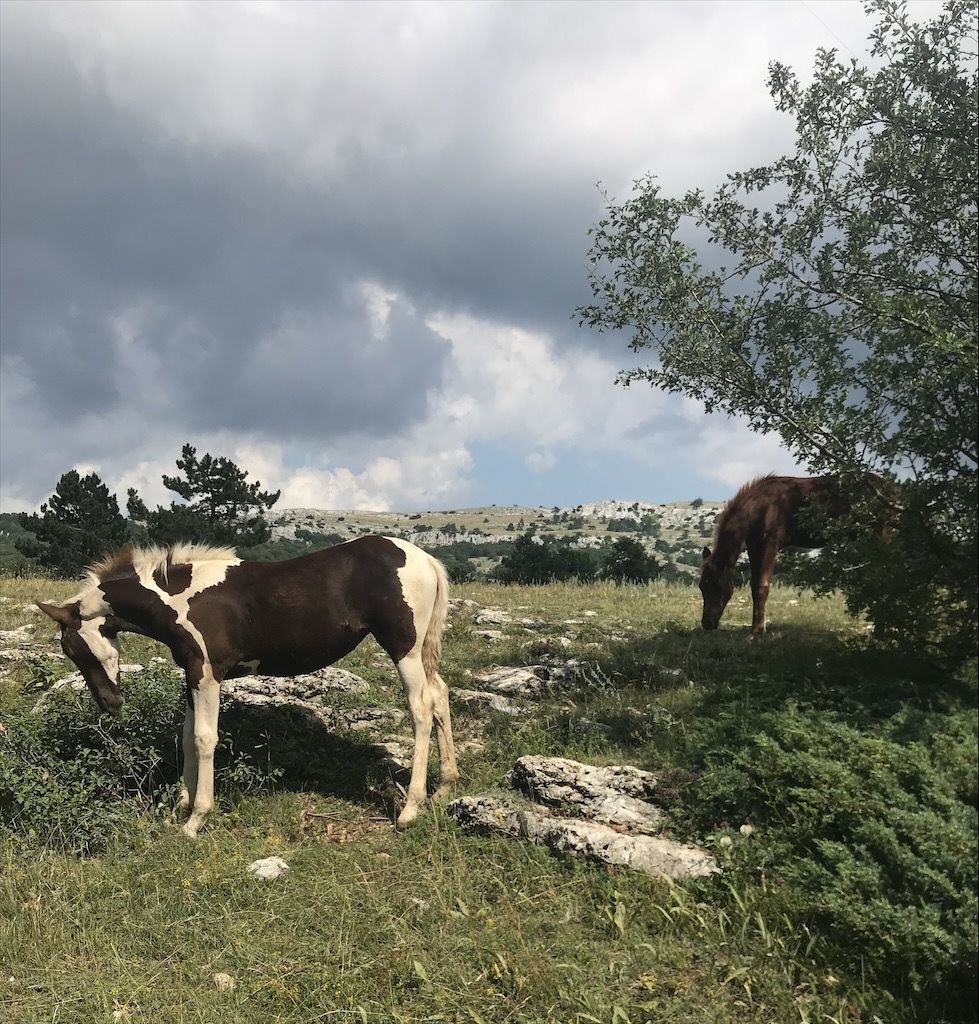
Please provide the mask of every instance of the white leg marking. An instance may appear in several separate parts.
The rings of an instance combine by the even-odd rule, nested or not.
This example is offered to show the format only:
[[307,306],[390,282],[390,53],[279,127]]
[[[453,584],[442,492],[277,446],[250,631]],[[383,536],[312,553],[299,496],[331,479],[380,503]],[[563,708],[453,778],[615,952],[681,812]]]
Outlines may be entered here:
[[220,684],[214,679],[209,665],[205,665],[204,673],[197,687],[193,692],[194,710],[193,736],[197,765],[196,791],[193,802],[193,811],[183,830],[188,836],[195,837],[214,806],[213,792],[214,788],[214,751],[216,746],[220,691]]
[[194,740],[194,727],[195,713],[192,706],[189,702],[185,712],[182,735],[183,757],[183,785],[175,809],[175,814],[190,812],[193,806],[197,788],[198,767],[196,746]]
[[397,667],[406,691],[408,703],[414,726],[414,745],[411,774],[406,803],[397,821],[398,828],[404,828],[414,820],[425,801],[427,793],[427,769],[434,710],[432,696],[421,660],[419,648],[397,663]]
[[439,674],[435,673],[433,679],[428,682],[433,695],[434,703],[434,715],[440,754],[440,784],[434,795],[436,799],[445,797],[459,778],[451,726],[447,685]]

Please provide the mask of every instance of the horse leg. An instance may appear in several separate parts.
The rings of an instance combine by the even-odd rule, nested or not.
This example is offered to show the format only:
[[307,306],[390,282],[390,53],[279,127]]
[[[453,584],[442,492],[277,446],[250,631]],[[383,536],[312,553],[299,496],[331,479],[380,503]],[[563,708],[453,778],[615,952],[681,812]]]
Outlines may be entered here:
[[749,559],[751,568],[752,614],[752,622],[751,639],[764,635],[766,629],[765,611],[778,549],[773,545],[767,545],[761,551],[749,552]]
[[183,761],[183,783],[180,794],[174,808],[174,814],[179,815],[189,812],[193,806],[197,785],[198,768],[196,747],[194,741],[194,721],[195,715],[191,693],[188,689],[187,701],[182,733]]
[[437,672],[433,672],[429,685],[434,694],[434,715],[440,754],[440,784],[434,795],[434,799],[440,799],[448,794],[459,778],[452,733],[447,685]]
[[220,691],[220,682],[214,678],[209,667],[205,666],[204,672],[196,688],[192,691],[194,704],[193,741],[197,766],[196,788],[193,797],[193,812],[183,828],[184,834],[195,837],[214,806],[214,751],[216,746]]
[[436,703],[435,690],[430,685],[423,666],[420,649],[416,649],[400,661],[396,666],[403,682],[414,727],[414,746],[410,781],[405,805],[397,820],[397,827],[402,830],[415,819],[426,798],[427,772],[431,735]]

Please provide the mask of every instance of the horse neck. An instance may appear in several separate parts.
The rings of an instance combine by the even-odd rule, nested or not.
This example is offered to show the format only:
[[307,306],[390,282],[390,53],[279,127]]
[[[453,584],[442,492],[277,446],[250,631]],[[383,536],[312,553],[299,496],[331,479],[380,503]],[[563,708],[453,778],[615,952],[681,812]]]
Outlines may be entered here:
[[747,511],[739,506],[726,511],[718,525],[713,552],[711,559],[717,570],[723,572],[733,568],[745,545],[749,522]]
[[134,576],[102,583],[101,587],[113,616],[118,622],[120,631],[136,633],[170,646],[181,637],[172,615],[160,613],[166,606]]

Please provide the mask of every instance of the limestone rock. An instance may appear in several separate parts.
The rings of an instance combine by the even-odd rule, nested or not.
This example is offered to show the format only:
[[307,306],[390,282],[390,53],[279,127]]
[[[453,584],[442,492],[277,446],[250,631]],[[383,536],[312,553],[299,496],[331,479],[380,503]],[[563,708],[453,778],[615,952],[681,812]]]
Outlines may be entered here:
[[7,630],[0,630],[0,645],[6,646],[11,645],[20,645],[34,641],[33,633],[37,630],[35,625],[29,623],[18,627]]
[[492,607],[486,607],[476,613],[474,620],[477,625],[499,626],[511,623],[512,619],[511,615],[503,609]]
[[507,801],[486,796],[460,798],[449,804],[448,811],[466,829],[512,836],[532,841],[558,851],[629,868],[651,875],[678,878],[705,876],[716,872],[718,868],[712,856],[702,848],[660,837],[624,834],[608,825],[553,816],[546,811],[524,810]]
[[655,834],[661,830],[662,811],[649,800],[655,792],[657,781],[652,774],[631,766],[598,767],[563,758],[528,755],[518,759],[511,774],[511,783],[537,802],[557,806],[573,805],[583,818],[626,828],[632,833]]
[[274,856],[257,860],[248,865],[247,871],[263,881],[272,881],[288,873],[290,867],[282,858]]
[[549,690],[573,680],[581,670],[581,662],[572,659],[551,665],[517,666],[496,666],[473,673],[473,678],[480,682],[484,688],[506,694],[517,694],[529,696],[538,696]]
[[220,729],[232,734],[237,748],[258,747],[267,748],[272,761],[280,767],[304,773],[335,774],[339,749],[344,749],[343,732],[367,732],[381,740],[373,744],[373,759],[400,768],[403,758],[399,739],[390,734],[405,721],[405,711],[379,707],[345,707],[324,703],[324,698],[335,696],[339,684],[359,692],[368,687],[365,681],[341,670],[329,669],[304,676],[285,678],[250,676],[227,681],[222,685]]
[[[330,691],[339,691],[351,693],[363,693],[369,690],[368,684],[363,678],[345,670],[330,666],[314,672],[291,677],[277,677],[258,674],[244,676],[229,680],[223,685],[226,690],[234,687],[237,693],[265,694],[282,699],[316,700]],[[391,663],[385,655],[384,662]]]
[[507,700],[504,694],[456,688],[451,688],[450,697],[453,701],[476,707],[487,706],[495,711],[512,716],[518,716],[525,713],[524,709]]

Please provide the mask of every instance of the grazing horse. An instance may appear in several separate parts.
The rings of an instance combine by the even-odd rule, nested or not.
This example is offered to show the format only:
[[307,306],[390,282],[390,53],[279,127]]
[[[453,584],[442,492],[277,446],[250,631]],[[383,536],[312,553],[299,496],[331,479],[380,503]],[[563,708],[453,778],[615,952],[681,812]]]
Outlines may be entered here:
[[369,535],[331,548],[280,562],[242,562],[232,549],[192,545],[145,549],[126,547],[90,567],[82,592],[59,604],[39,602],[37,606],[60,625],[62,651],[79,668],[100,710],[118,712],[123,700],[119,685],[118,632],[136,632],[164,643],[186,675],[187,707],[183,730],[184,784],[176,810],[191,812],[184,833],[195,836],[213,807],[213,762],[216,740],[221,680],[258,672],[279,677],[316,671],[350,653],[370,632],[394,662],[405,688],[414,725],[414,748],[410,783],[398,826],[403,828],[415,818],[426,797],[427,764],[433,719],[437,727],[441,766],[439,797],[458,779],[451,729],[447,686],[437,671],[447,614],[448,590],[444,566],[410,542]]
[[716,629],[734,590],[733,571],[741,551],[746,547],[750,566],[753,611],[751,637],[757,637],[765,632],[765,608],[778,553],[784,547],[814,548],[822,546],[824,540],[812,532],[799,518],[800,511],[813,501],[825,502],[830,514],[840,514],[845,508],[837,480],[831,477],[792,477],[767,475],[744,484],[728,504],[717,521],[713,553],[709,547],[704,548],[700,587],[703,597],[702,626],[709,630]]

